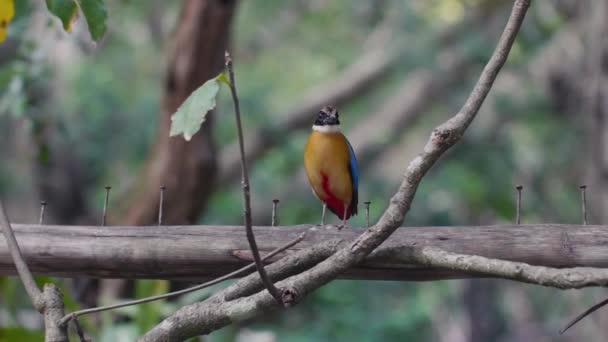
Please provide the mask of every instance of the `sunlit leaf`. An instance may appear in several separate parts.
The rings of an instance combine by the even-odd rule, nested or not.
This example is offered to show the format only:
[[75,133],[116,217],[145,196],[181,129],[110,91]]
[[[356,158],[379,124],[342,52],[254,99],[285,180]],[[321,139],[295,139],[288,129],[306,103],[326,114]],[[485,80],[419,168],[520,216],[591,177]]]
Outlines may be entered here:
[[40,331],[34,331],[30,330],[20,327],[0,327],[0,342],[25,341],[42,341],[45,335]]
[[170,136],[175,136],[183,133],[185,140],[189,141],[192,137],[200,128],[206,117],[207,113],[215,107],[216,103],[216,97],[220,88],[220,84],[221,74],[216,77],[205,82],[202,86],[197,89],[188,97],[171,117],[171,122]]
[[79,0],[81,9],[86,20],[91,36],[94,41],[98,41],[102,38],[106,31],[106,26],[107,14],[103,0]]
[[77,6],[74,0],[47,0],[46,2],[49,12],[50,12],[61,20],[63,27],[67,32],[71,32],[71,23],[74,21],[77,14]]
[[13,17],[15,12],[14,5],[14,0],[0,0],[0,42],[4,41],[6,37],[8,24],[9,24]]
[[[154,301],[156,302],[145,303],[137,306],[137,312],[135,316],[135,321],[141,334],[144,333],[156,325],[162,318],[161,312],[163,301]],[[142,280],[144,279],[135,281],[135,287],[136,297],[139,298],[154,296],[169,292],[169,282],[164,280]]]

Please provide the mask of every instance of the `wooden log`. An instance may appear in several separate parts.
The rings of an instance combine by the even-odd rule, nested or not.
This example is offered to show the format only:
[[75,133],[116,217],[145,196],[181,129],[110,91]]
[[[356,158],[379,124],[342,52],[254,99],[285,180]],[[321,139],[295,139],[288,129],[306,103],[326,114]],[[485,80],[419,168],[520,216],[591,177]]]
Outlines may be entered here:
[[[210,279],[228,273],[251,261],[244,228],[240,226],[155,226],[107,227],[83,226],[47,226],[15,224],[13,229],[30,269],[36,274],[69,277],[87,276],[101,278],[144,278],[192,280]],[[590,226],[553,224],[531,225],[424,227],[402,227],[387,240],[383,247],[418,245],[433,246],[452,252],[523,262],[536,265],[559,267],[608,267],[608,226]],[[305,239],[286,253],[292,252],[329,239],[342,239],[348,242],[364,231],[358,228],[338,230],[334,227],[328,229],[307,225],[273,227],[253,227],[262,255],[294,239],[304,231],[308,231]],[[397,280],[420,281],[470,277],[474,275],[404,264],[395,260],[375,258],[347,272],[342,277],[352,279]],[[0,275],[14,274],[15,270],[4,239],[0,237]]]

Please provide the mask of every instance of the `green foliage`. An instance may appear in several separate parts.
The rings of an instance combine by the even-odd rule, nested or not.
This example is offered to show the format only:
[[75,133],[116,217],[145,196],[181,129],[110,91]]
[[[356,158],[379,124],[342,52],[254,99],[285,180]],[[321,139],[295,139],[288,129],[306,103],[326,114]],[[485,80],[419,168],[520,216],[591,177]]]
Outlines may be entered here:
[[61,20],[64,30],[71,31],[71,24],[78,12],[78,8],[80,8],[88,26],[91,37],[94,41],[99,41],[104,35],[107,29],[106,25],[107,17],[107,13],[104,2],[103,0],[46,0],[48,11]]
[[106,31],[106,26],[107,14],[103,0],[80,0],[80,7],[86,19],[92,39],[98,41],[102,38]]
[[215,107],[216,103],[216,97],[220,88],[220,82],[226,82],[225,76],[221,74],[205,82],[188,97],[171,117],[171,123],[170,136],[174,136],[183,134],[185,140],[189,141],[192,137],[200,128],[206,117],[207,113]]
[[[144,333],[156,325],[159,320],[162,319],[162,307],[165,301],[156,301],[137,306],[134,318],[140,334]],[[169,292],[169,282],[161,280],[138,280],[136,283],[135,293],[137,298],[143,298],[157,295]]]
[[69,31],[71,30],[71,23],[74,17],[77,13],[77,7],[76,3],[72,0],[47,0],[46,2],[48,10],[50,12],[61,20],[64,30]]
[[44,341],[44,333],[41,331],[34,331],[30,330],[20,327],[0,327],[0,342],[30,341]]

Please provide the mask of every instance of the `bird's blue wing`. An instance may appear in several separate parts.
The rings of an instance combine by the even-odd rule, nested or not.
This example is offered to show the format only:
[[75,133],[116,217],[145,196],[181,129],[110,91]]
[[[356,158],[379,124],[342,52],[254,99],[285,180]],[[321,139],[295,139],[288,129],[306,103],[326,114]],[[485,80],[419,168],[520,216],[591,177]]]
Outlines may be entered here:
[[352,194],[351,203],[351,215],[357,215],[358,193],[358,185],[359,175],[356,157],[353,149],[349,141],[346,139],[349,151],[349,170],[351,178],[353,190]]

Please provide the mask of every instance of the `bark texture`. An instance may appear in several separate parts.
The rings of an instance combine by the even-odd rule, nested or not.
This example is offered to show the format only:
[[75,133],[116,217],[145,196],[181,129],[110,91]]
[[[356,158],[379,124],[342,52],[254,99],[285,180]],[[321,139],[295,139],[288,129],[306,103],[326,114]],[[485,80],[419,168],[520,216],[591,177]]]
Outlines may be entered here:
[[[193,279],[211,279],[235,270],[253,261],[242,226],[188,226],[108,227],[48,226],[14,224],[14,229],[23,253],[34,273],[68,277],[85,276],[105,278],[130,278]],[[412,246],[425,246],[437,248],[447,252],[520,262],[551,267],[608,267],[608,249],[604,246],[608,238],[608,226],[543,224],[533,225],[447,227],[401,227],[381,246],[385,249]],[[321,253],[323,259],[334,253],[338,247],[354,240],[360,233],[361,229],[319,229],[314,226],[253,227],[262,256],[306,232],[305,240],[270,260],[273,261],[327,241],[333,241],[332,247],[323,249],[328,253]],[[376,253],[373,258],[347,270],[341,277],[359,279],[408,280],[427,280],[466,277],[470,275],[425,266],[408,264],[394,254]],[[14,274],[15,270],[4,240],[0,238],[0,274]]]
[[171,116],[188,96],[207,80],[215,76],[223,70],[223,56],[228,44],[230,26],[237,1],[225,0],[185,0],[181,11],[170,49],[157,137],[144,173],[144,177],[128,210],[121,222],[131,225],[144,225],[156,222],[158,216],[159,186],[166,186],[163,217],[165,223],[174,224],[193,223],[203,210],[212,191],[217,172],[216,146],[213,139],[213,113],[209,114],[200,131],[188,143],[181,137],[169,137]]

